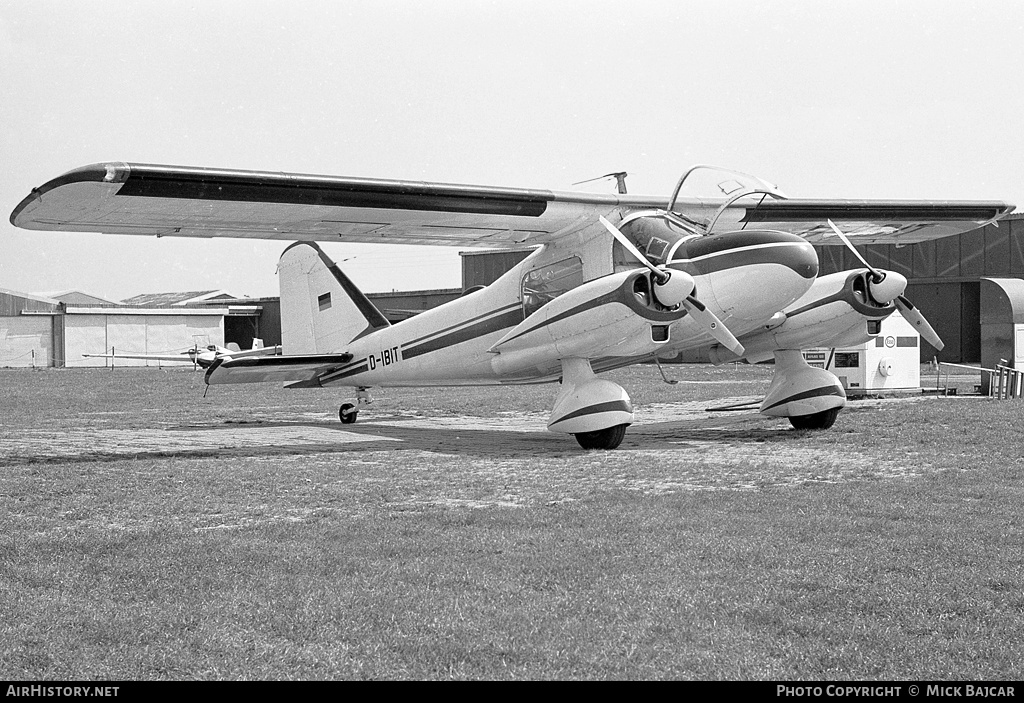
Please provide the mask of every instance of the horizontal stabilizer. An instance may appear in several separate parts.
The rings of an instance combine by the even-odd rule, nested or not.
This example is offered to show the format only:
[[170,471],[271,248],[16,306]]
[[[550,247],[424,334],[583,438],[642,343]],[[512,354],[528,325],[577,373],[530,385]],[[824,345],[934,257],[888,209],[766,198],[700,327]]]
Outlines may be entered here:
[[233,350],[223,355],[235,359],[256,356],[266,356],[281,355],[282,351],[281,345],[276,345],[271,347],[260,346],[247,350],[235,351]]
[[221,359],[214,363],[206,373],[205,380],[208,385],[246,383],[275,382],[300,382],[304,385],[317,385],[316,379],[350,362],[353,357],[350,353],[331,354],[300,355],[284,356],[255,356],[232,359]]
[[187,352],[183,352],[175,355],[144,354],[101,354],[83,353],[82,357],[95,358],[120,359],[138,359],[151,361],[180,362],[190,364],[194,364],[194,360]]

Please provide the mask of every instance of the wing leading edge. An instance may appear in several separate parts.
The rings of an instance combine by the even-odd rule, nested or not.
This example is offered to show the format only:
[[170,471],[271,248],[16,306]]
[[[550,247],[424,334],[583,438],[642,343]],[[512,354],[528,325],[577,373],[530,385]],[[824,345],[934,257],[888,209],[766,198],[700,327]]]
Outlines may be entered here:
[[[483,186],[110,162],[90,165],[69,172],[33,190],[13,211],[9,220],[24,229],[163,236],[256,238],[289,241],[332,241],[405,244],[425,244],[500,249],[542,244],[566,233],[598,226],[598,215],[614,219],[616,213],[668,207],[668,197],[576,193]],[[693,223],[713,222],[714,233],[753,226],[796,233],[814,243],[841,244],[826,223],[831,218],[856,242],[909,244],[968,231],[1004,217],[1014,206],[999,201],[775,200],[754,197],[727,204],[724,199],[679,199],[674,208]]]

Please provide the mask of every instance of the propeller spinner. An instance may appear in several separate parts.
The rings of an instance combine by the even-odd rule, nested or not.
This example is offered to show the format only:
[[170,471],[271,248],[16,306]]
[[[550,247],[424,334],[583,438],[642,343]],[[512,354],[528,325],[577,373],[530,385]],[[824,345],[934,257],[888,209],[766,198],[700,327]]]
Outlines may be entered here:
[[621,231],[601,215],[598,220],[630,254],[651,271],[654,284],[654,296],[663,306],[671,308],[681,304],[693,318],[698,321],[713,338],[739,356],[743,356],[744,350],[742,345],[718,318],[702,303],[692,295],[695,285],[693,277],[684,271],[661,268],[654,265],[643,254]]
[[884,304],[894,303],[905,319],[915,327],[926,341],[940,351],[944,348],[944,343],[925,318],[921,311],[903,295],[908,282],[906,278],[898,273],[881,271],[868,263],[848,238],[832,221],[828,220],[828,224],[844,243],[871,273],[870,295],[877,301]]

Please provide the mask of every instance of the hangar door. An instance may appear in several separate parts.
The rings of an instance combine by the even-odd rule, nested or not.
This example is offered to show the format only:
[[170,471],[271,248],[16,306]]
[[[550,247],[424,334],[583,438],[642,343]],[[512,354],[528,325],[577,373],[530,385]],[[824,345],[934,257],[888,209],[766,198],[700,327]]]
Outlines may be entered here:
[[[211,311],[205,314],[68,314],[65,320],[66,363],[68,367],[109,366],[112,361],[102,358],[84,358],[82,354],[150,354],[175,355],[196,345],[224,344],[223,311]],[[119,358],[114,362],[116,366],[165,366],[174,362]],[[182,363],[191,363],[186,355]]]
[[49,315],[21,315],[17,316],[0,317],[0,367],[25,367],[40,366],[44,367],[52,365],[52,332],[53,318]]

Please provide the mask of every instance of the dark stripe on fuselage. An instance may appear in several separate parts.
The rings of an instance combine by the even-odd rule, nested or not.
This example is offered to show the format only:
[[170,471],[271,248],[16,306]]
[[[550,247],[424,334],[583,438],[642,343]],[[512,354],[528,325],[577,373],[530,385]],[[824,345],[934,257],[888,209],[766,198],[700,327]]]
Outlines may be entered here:
[[452,332],[418,344],[407,346],[403,345],[401,353],[404,360],[436,351],[492,333],[514,327],[522,321],[522,311],[518,305],[505,312],[473,324],[459,328]]
[[521,303],[515,302],[504,307],[484,313],[441,329],[433,331],[403,344],[404,347],[412,347],[426,340],[447,334],[452,331],[474,323],[483,319],[501,315],[502,316],[511,310],[520,311],[520,322],[521,320]]
[[761,409],[761,412],[792,402],[817,397],[831,396],[846,397],[840,387],[833,385],[817,388],[793,395],[765,408]]
[[200,169],[188,170],[166,170],[133,164],[129,175],[116,195],[160,198],[348,207],[523,216],[537,217],[543,214],[555,195],[539,191],[416,183],[396,181],[286,176],[282,174],[252,174]]
[[[401,345],[401,358],[404,360],[442,349],[494,332],[513,327],[523,319],[520,305],[516,304],[475,317],[467,322],[459,323],[439,332],[435,332]],[[368,360],[364,357],[353,362],[349,368],[342,368],[328,375],[321,377],[320,381],[326,383],[350,377],[369,370]]]
[[676,310],[655,310],[642,303],[631,291],[638,276],[647,276],[646,269],[632,277],[628,278],[618,287],[593,299],[582,302],[578,305],[548,319],[541,321],[506,341],[510,341],[569,318],[608,304],[620,304],[624,305],[640,317],[654,323],[671,323],[683,318],[687,313],[685,309],[680,307]]
[[781,232],[736,232],[690,240],[682,244],[676,251],[669,265],[696,275],[706,275],[724,270],[746,266],[772,264],[785,266],[804,278],[815,278],[819,269],[817,255],[811,245],[799,236]]

